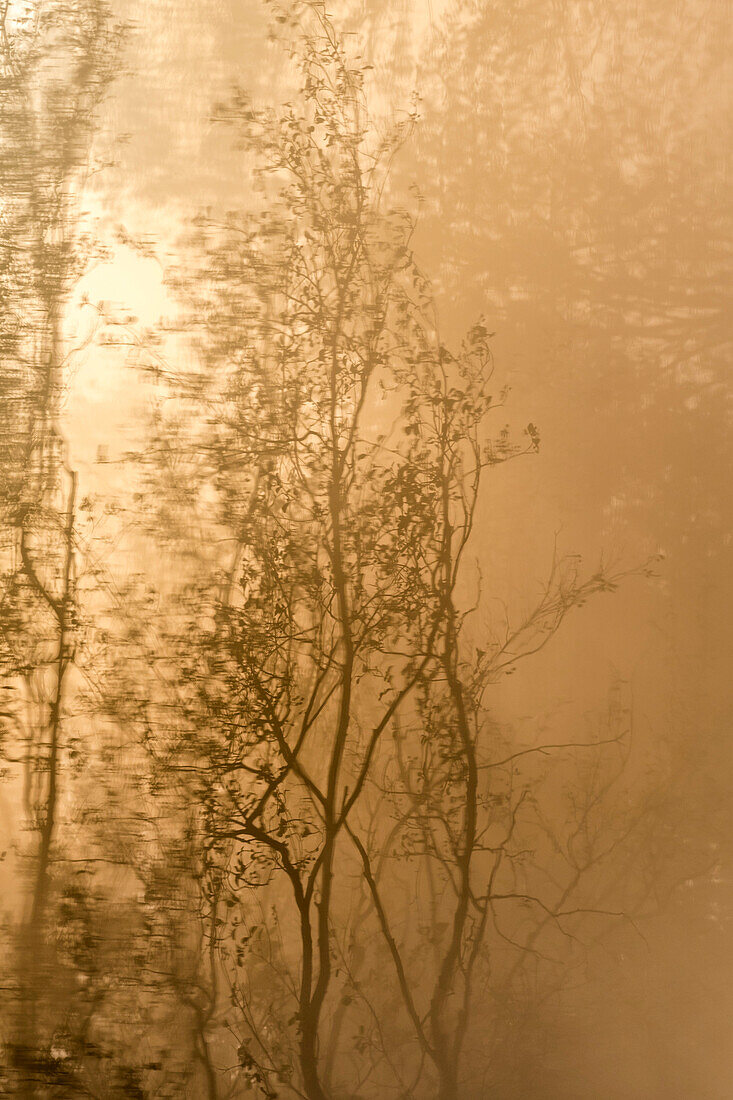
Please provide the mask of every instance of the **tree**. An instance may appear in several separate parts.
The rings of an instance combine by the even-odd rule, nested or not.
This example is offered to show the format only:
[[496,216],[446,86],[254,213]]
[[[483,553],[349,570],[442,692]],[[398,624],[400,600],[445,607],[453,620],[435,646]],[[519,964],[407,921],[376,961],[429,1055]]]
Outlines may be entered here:
[[[177,277],[198,334],[198,364],[172,372],[154,364],[171,388],[159,408],[157,442],[147,462],[159,528],[177,539],[184,582],[158,626],[158,649],[144,652],[147,690],[123,686],[113,706],[145,739],[157,788],[178,789],[182,802],[167,834],[194,844],[188,875],[204,921],[210,958],[199,1025],[208,1097],[246,1081],[271,1097],[281,1089],[312,1099],[392,1088],[407,1096],[434,1083],[441,1100],[465,1094],[460,1059],[473,1008],[473,985],[490,925],[505,940],[496,906],[530,907],[527,932],[509,940],[525,963],[546,933],[573,940],[566,922],[625,919],[615,908],[572,896],[581,880],[605,853],[590,836],[591,818],[609,788],[592,769],[568,844],[569,879],[550,903],[537,886],[559,841],[552,829],[535,877],[516,836],[541,832],[535,771],[517,781],[519,762],[574,745],[505,748],[486,715],[485,695],[492,682],[550,641],[571,609],[616,586],[625,571],[602,566],[585,578],[574,559],[556,560],[540,601],[518,625],[472,644],[467,623],[475,599],[466,557],[487,470],[539,448],[532,423],[519,444],[503,428],[491,439],[487,423],[505,398],[493,385],[491,335],[479,321],[454,353],[443,342],[429,285],[411,254],[414,218],[389,198],[389,167],[414,122],[414,113],[386,130],[367,111],[364,67],[349,58],[320,2],[275,14],[292,39],[298,91],[281,110],[259,110],[240,92],[222,112],[256,162],[261,201],[256,212],[201,217],[194,242],[202,262]],[[384,884],[398,863],[409,894],[432,906],[427,942],[394,925],[409,909]],[[222,1085],[211,1043],[238,1050],[239,1078]],[[349,1046],[350,1070],[338,1056],[348,1014],[358,1029]],[[363,926],[371,921],[379,935],[364,968]],[[574,748],[617,747],[624,730]],[[226,1014],[217,989],[228,988],[236,1022]],[[381,1012],[389,1013],[389,1035],[379,1034]],[[354,881],[364,885],[354,913]]]

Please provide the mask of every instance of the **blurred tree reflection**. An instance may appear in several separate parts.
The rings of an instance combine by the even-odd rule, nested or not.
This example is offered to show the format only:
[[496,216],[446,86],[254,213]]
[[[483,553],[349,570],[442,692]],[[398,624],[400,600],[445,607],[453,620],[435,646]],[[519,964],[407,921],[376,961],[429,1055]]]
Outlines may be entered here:
[[19,922],[13,919],[14,948],[5,943],[3,1034],[10,1062],[7,1083],[13,1095],[46,1095],[49,1087],[77,1096],[76,1066],[68,1047],[84,1037],[68,1034],[75,987],[83,967],[80,953],[62,947],[67,909],[71,928],[84,919],[69,914],[78,890],[56,865],[58,834],[67,797],[68,752],[67,733],[79,623],[77,596],[77,547],[80,526],[77,479],[60,419],[69,359],[64,339],[64,312],[70,288],[89,257],[90,245],[83,232],[78,205],[80,181],[90,166],[90,147],[97,107],[109,78],[116,36],[105,4],[94,0],[66,3],[3,2],[0,6],[0,197],[2,217],[0,288],[0,513],[2,548],[0,591],[0,657],[3,680],[3,747],[11,778],[22,788],[22,808],[29,837],[19,845],[27,895],[10,903],[23,911]]

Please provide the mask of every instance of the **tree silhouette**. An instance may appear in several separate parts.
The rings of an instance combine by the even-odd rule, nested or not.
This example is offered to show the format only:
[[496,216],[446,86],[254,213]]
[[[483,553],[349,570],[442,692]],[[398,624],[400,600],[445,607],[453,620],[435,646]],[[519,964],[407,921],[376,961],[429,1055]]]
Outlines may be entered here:
[[[500,423],[492,436],[488,424],[506,397],[494,384],[490,332],[479,321],[453,353],[443,342],[431,291],[412,254],[414,219],[390,194],[389,170],[415,116],[387,126],[368,113],[364,65],[349,58],[320,2],[274,12],[291,45],[298,88],[282,109],[259,109],[240,91],[220,112],[256,165],[257,210],[200,217],[191,242],[200,262],[177,273],[177,288],[189,305],[197,359],[172,371],[156,353],[149,362],[169,391],[158,410],[156,445],[146,459],[154,521],[172,543],[183,581],[156,628],[157,648],[141,648],[142,663],[118,678],[117,715],[140,733],[150,755],[154,789],[178,792],[180,808],[166,826],[184,858],[192,908],[205,933],[198,947],[203,967],[182,997],[194,1011],[206,1096],[218,1096],[246,1081],[266,1095],[328,1096],[418,1092],[434,1085],[441,1100],[466,1094],[460,1055],[473,1014],[475,976],[485,964],[489,928],[512,947],[504,992],[545,935],[575,942],[579,921],[625,922],[628,914],[584,884],[599,861],[628,842],[636,822],[610,824],[608,852],[597,837],[599,808],[619,777],[596,760],[604,746],[618,749],[624,729],[574,744],[512,749],[488,719],[484,700],[489,686],[551,640],[568,612],[599,592],[612,591],[626,571],[602,566],[584,577],[575,558],[556,560],[539,601],[522,620],[472,643],[467,626],[475,597],[466,556],[487,471],[538,449],[539,435],[531,423],[518,444]],[[578,797],[567,829],[542,824],[538,773],[520,763],[573,747],[591,752],[596,769],[563,772]],[[430,911],[426,942],[409,927],[409,896]],[[554,897],[538,885],[559,857],[569,868]],[[550,837],[532,869],[517,836],[538,837]],[[240,1077],[225,1085],[221,1069],[236,1051]],[[502,908],[518,928],[504,932]],[[221,993],[228,988],[233,1020]]]

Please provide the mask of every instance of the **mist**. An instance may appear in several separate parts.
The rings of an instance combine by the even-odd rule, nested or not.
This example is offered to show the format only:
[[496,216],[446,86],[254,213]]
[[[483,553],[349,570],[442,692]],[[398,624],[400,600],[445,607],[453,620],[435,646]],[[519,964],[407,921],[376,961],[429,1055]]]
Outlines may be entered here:
[[0,4],[0,886],[0,1090],[4,1096],[483,1100],[725,1100],[733,1088],[730,837],[730,106],[731,6],[727,2],[491,0],[345,0],[341,2],[14,0]]

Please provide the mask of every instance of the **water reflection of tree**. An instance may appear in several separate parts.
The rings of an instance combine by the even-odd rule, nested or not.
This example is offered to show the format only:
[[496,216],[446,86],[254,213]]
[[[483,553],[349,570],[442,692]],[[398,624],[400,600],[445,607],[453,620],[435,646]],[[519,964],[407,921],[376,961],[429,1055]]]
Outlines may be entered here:
[[70,919],[68,943],[56,923],[82,897],[58,862],[59,838],[69,793],[69,714],[75,689],[75,660],[80,639],[78,546],[81,526],[76,474],[61,419],[70,357],[65,340],[64,313],[72,284],[91,255],[78,204],[80,182],[91,167],[90,150],[97,108],[110,76],[117,35],[105,3],[4,3],[0,7],[0,200],[2,204],[2,266],[0,270],[0,508],[2,543],[0,626],[6,761],[22,795],[18,802],[29,837],[19,845],[27,873],[18,877],[22,915],[4,949],[4,1037],[11,1064],[8,1085],[16,1095],[33,1096],[53,1085],[71,1094],[77,1086],[74,1061],[65,1048],[84,1041],[84,1009],[74,997],[75,979],[83,965],[84,950],[73,930],[83,918],[83,903]]

